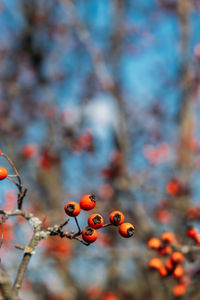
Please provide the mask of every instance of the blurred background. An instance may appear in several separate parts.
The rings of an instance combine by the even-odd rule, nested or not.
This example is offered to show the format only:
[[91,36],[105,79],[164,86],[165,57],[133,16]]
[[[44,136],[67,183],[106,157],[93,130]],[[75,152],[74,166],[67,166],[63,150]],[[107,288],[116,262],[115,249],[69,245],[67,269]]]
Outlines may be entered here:
[[[195,218],[190,211],[198,208],[200,193],[199,181],[200,153],[199,117],[200,109],[199,85],[200,79],[200,0],[68,0],[0,0],[0,148],[12,158],[20,172],[24,185],[29,189],[23,206],[41,218],[46,217],[46,224],[59,224],[65,221],[64,204],[71,200],[78,202],[84,194],[94,193],[99,200],[94,212],[101,212],[107,222],[111,211],[120,210],[126,215],[126,221],[135,224],[135,236],[127,240],[119,236],[117,228],[107,228],[98,231],[98,240],[89,247],[73,241],[51,237],[41,242],[32,258],[23,283],[21,298],[32,300],[85,300],[174,299],[173,288],[176,283],[174,278],[161,278],[157,273],[149,271],[148,261],[155,254],[147,249],[146,243],[151,236],[159,236],[165,231],[172,231],[182,245],[190,243],[185,235],[186,225],[191,222],[198,227],[199,210]],[[8,220],[4,227],[4,241],[0,254],[2,262],[13,279],[23,253],[14,248],[15,244],[27,245],[32,232],[32,227],[19,217]],[[185,271],[190,281],[189,288],[183,299],[199,299],[200,290],[198,285],[200,260],[197,255],[188,258]],[[16,207],[17,190],[11,182],[3,181],[0,187],[0,198],[1,208],[12,210]],[[89,213],[81,212],[79,219],[82,229],[86,226]],[[66,229],[76,229],[72,219]],[[8,167],[2,159],[0,165]]]

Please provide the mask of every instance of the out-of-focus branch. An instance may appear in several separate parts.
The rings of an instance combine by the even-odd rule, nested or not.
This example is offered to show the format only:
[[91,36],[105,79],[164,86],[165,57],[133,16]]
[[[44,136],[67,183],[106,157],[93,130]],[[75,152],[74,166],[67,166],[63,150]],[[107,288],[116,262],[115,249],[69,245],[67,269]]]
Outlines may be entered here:
[[12,286],[11,281],[8,275],[4,271],[2,266],[0,266],[0,287],[2,294],[3,297],[0,296],[0,299],[9,300],[18,300],[20,299],[16,296],[14,296],[14,294],[12,290]]

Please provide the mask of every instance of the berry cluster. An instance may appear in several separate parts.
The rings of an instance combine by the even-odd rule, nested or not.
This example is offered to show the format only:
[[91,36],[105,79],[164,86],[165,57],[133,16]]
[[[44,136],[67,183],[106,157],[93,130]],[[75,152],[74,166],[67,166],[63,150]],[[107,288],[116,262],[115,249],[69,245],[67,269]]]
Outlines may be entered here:
[[186,292],[187,285],[184,280],[183,275],[184,277],[184,270],[182,266],[182,265],[184,261],[184,256],[181,252],[173,250],[172,245],[175,239],[173,234],[170,232],[166,232],[162,234],[160,239],[154,237],[148,240],[147,246],[151,249],[156,250],[160,256],[164,256],[167,258],[164,260],[159,257],[155,257],[149,260],[149,268],[153,270],[157,270],[161,277],[173,276],[174,278],[178,280],[178,284],[176,284],[173,290],[174,296],[178,297],[183,296]]
[[79,232],[76,234],[78,235],[82,234],[82,240],[89,244],[94,242],[96,241],[98,236],[97,233],[97,229],[111,225],[118,226],[119,226],[119,231],[120,235],[126,238],[127,238],[131,237],[134,233],[134,226],[130,223],[124,223],[124,215],[119,211],[113,211],[110,215],[109,220],[110,218],[110,223],[106,224],[104,224],[104,220],[101,214],[97,213],[91,214],[88,219],[88,225],[82,232],[80,228],[76,217],[80,214],[81,210],[89,211],[95,208],[96,204],[96,199],[95,195],[91,194],[87,194],[82,197],[79,205],[77,202],[71,201],[67,203],[66,204],[64,208],[65,211],[68,216],[73,217],[74,217],[78,226]]

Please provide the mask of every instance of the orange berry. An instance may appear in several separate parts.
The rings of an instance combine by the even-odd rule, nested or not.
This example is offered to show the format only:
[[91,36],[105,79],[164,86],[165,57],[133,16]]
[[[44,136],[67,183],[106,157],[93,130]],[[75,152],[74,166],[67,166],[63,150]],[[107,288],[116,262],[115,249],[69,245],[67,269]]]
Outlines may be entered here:
[[186,232],[187,236],[195,239],[198,233],[197,229],[194,227],[188,227]]
[[184,272],[183,268],[179,265],[177,265],[174,270],[173,272],[173,276],[177,278],[181,278],[184,274]]
[[153,269],[157,269],[158,270],[163,267],[163,266],[162,262],[160,258],[152,258],[151,260],[150,258],[149,264],[149,268]]
[[179,185],[175,180],[171,180],[173,181],[168,182],[166,186],[166,190],[168,194],[176,196],[174,195],[177,195],[179,192]]
[[80,201],[80,207],[84,210],[88,211],[93,209],[96,205],[96,196],[92,194],[88,194],[84,196],[83,196]]
[[169,246],[163,246],[165,247],[161,247],[159,250],[159,254],[162,256],[166,255],[170,255],[172,252],[172,248]]
[[175,264],[179,264],[183,263],[184,259],[184,255],[180,252],[177,251],[173,253],[171,257],[172,262]]
[[97,229],[103,226],[104,222],[103,217],[99,214],[94,214],[90,215],[90,216],[88,220],[88,225],[93,228],[96,229]]
[[86,227],[83,231],[82,233],[82,237],[84,241],[88,243],[92,243],[96,241],[97,237],[97,233],[95,229],[90,227]]
[[148,247],[152,249],[159,249],[161,245],[161,243],[159,239],[155,237],[154,237],[150,239],[149,240],[147,244]]
[[163,233],[161,237],[161,241],[166,244],[170,244],[173,243],[174,239],[174,235],[170,232],[167,232]]
[[168,275],[168,271],[167,270],[164,266],[159,269],[158,270],[158,271],[160,275],[160,276],[165,277]]
[[131,237],[134,233],[134,229],[135,227],[130,223],[122,223],[119,228],[119,231],[120,235],[126,238],[127,238]]
[[5,179],[8,175],[8,174],[7,170],[3,167],[0,167],[0,180],[1,180]]
[[165,262],[165,267],[166,267],[168,271],[172,271],[174,268],[174,266],[171,260],[171,258],[168,258]]
[[115,225],[116,226],[121,225],[124,221],[124,214],[123,216],[122,212],[118,211],[113,211],[110,215],[109,219],[110,219],[111,224]]
[[75,216],[79,215],[80,211],[81,211],[80,206],[79,204],[73,201],[68,202],[65,206],[64,209],[67,215],[71,217],[77,217]]
[[199,244],[200,246],[200,234],[197,234],[195,238],[195,240],[198,246]]
[[2,154],[2,150],[0,148],[0,156]]
[[179,297],[183,296],[186,292],[186,286],[182,284],[178,284],[173,288],[173,292],[174,296]]

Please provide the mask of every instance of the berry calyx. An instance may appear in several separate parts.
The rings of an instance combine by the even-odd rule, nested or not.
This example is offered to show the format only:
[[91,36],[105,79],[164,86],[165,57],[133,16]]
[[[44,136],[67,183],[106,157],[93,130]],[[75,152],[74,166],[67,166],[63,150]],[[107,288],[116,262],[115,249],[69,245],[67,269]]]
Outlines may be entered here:
[[93,228],[96,229],[101,228],[103,226],[104,222],[103,217],[99,214],[94,214],[90,215],[90,216],[88,220],[88,225]]
[[92,243],[96,241],[97,237],[97,232],[94,228],[88,227],[87,227],[83,230],[82,235],[82,237],[84,241],[88,243]]
[[8,175],[8,174],[7,170],[3,167],[0,167],[0,180],[1,180],[5,179]]
[[81,211],[80,206],[79,204],[73,201],[68,202],[65,206],[64,209],[67,215],[71,217],[77,217],[75,216],[79,215],[80,211]]
[[96,205],[96,196],[92,194],[88,194],[84,196],[83,196],[80,201],[80,205],[81,209],[88,211],[93,209]]
[[118,211],[113,211],[110,215],[109,220],[110,218],[110,223],[116,226],[121,225],[124,221],[124,214],[123,216],[122,212]]
[[135,227],[130,223],[124,223],[122,224],[121,224],[119,228],[119,232],[121,236],[127,238],[131,237],[134,233],[134,231]]
[[149,240],[147,244],[148,248],[157,250],[158,249],[160,248],[161,244],[160,240],[158,238],[154,237],[150,239]]

